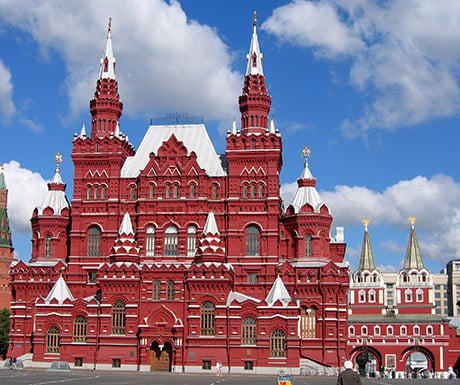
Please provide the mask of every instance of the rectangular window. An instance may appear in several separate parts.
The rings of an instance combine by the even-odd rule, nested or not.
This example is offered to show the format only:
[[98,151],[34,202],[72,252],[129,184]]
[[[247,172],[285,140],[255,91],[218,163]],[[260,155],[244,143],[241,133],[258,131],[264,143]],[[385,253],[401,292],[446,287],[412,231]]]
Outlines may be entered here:
[[121,368],[121,359],[112,359],[112,367],[115,368]]
[[257,284],[258,282],[258,278],[257,273],[248,273],[248,283],[251,284]]
[[253,370],[253,362],[251,361],[245,361],[244,364],[244,370]]
[[97,277],[97,273],[95,272],[88,272],[87,275],[87,283],[90,284],[95,284],[96,282]]
[[82,367],[83,365],[83,358],[81,357],[75,357],[74,364],[75,367]]
[[203,360],[202,363],[202,369],[207,370],[211,370],[211,361],[207,360]]

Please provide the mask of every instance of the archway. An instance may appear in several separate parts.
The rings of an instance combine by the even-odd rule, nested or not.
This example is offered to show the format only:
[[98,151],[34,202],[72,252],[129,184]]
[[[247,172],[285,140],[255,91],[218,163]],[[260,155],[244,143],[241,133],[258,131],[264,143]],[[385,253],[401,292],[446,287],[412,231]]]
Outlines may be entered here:
[[415,351],[407,355],[405,363],[406,373],[406,378],[417,378],[426,376],[426,371],[431,368],[430,361],[427,356],[423,353],[419,351]]
[[170,342],[166,342],[164,345],[160,345],[156,340],[151,344],[150,351],[150,371],[171,371],[172,355],[172,345]]
[[356,349],[352,352],[357,368],[359,371],[360,375],[365,376],[374,377],[378,376],[378,372],[383,369],[382,358],[380,352],[373,348],[369,346],[365,346]]

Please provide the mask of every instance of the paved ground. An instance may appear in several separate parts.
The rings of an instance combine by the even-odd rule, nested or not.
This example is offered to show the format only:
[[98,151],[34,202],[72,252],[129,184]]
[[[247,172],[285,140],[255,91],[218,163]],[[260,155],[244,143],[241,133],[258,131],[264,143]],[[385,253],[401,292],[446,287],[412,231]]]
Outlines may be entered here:
[[[146,373],[111,371],[107,372],[71,371],[21,370],[11,370],[5,369],[0,371],[0,384],[5,385],[127,385],[244,385],[277,385],[277,376],[241,375],[228,374],[221,377],[216,377],[212,375]],[[363,379],[363,385],[413,385],[433,385],[452,384],[458,381],[424,379],[410,380],[391,380]],[[336,378],[330,377],[318,377],[298,376],[293,378],[293,385],[336,385]]]

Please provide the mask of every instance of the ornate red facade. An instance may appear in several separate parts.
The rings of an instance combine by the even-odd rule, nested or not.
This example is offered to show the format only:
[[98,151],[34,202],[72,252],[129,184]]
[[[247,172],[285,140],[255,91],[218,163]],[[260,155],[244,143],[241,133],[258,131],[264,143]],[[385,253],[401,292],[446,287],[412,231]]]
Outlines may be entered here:
[[90,102],[91,134],[87,137],[85,128],[73,138],[74,190],[70,205],[65,196],[65,185],[60,176],[59,161],[44,204],[35,210],[32,217],[33,247],[31,262],[18,261],[11,269],[13,293],[9,355],[23,358],[33,366],[48,366],[53,361],[67,361],[72,365],[90,368],[159,369],[190,372],[206,371],[220,359],[227,371],[265,373],[335,370],[346,358],[348,269],[344,261],[345,245],[341,234],[335,239],[330,236],[332,217],[316,191],[316,183],[306,162],[293,203],[283,213],[279,177],[282,165],[282,136],[269,117],[271,98],[266,90],[255,20],[243,91],[239,99],[241,129],[234,123],[228,134],[225,154],[217,155],[203,124],[150,126],[137,151],[120,129],[119,122],[123,105],[119,98],[110,28],[94,97]]

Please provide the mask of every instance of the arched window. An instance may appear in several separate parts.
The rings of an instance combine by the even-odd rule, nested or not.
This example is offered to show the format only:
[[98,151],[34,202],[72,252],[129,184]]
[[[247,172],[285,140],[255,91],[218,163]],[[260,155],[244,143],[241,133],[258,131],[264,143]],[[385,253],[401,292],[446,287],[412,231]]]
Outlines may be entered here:
[[405,301],[408,302],[412,302],[413,300],[412,294],[412,290],[410,289],[406,289],[405,292]]
[[242,344],[245,345],[256,345],[256,322],[253,318],[249,317],[245,317],[242,323]]
[[136,198],[136,187],[135,185],[131,185],[129,189],[130,200],[135,200]]
[[170,198],[171,192],[171,188],[170,184],[167,184],[166,186],[166,190],[165,194],[166,198]]
[[95,185],[94,188],[94,200],[98,200],[99,190],[99,186]]
[[366,292],[364,290],[360,290],[358,294],[358,299],[359,303],[365,303],[366,301]]
[[259,230],[256,226],[252,225],[247,228],[246,233],[246,255],[251,256],[259,256],[260,254],[260,232]]
[[88,256],[96,256],[96,257],[100,256],[101,236],[101,230],[96,226],[92,226],[91,228],[90,226],[88,233],[88,237],[87,252]]
[[417,289],[416,294],[416,301],[419,302],[423,302],[424,300],[424,293],[422,289]]
[[375,326],[374,329],[374,335],[378,336],[379,334],[380,336],[381,332],[380,326]]
[[270,356],[273,357],[285,357],[286,344],[285,337],[285,333],[281,330],[277,329],[272,332],[270,340]]
[[173,186],[173,194],[174,198],[177,198],[178,196],[178,186],[179,185],[175,184]]
[[248,186],[246,183],[243,187],[243,198],[248,198]]
[[47,235],[45,239],[45,257],[49,258],[50,256],[51,258],[51,236],[49,235]]
[[188,227],[187,236],[187,255],[190,256],[194,256],[196,252],[197,229],[197,228],[193,225]]
[[124,302],[120,301],[116,301],[113,307],[112,326],[112,334],[120,335],[124,335],[125,333],[126,319],[126,306]]
[[215,335],[215,307],[213,303],[209,301],[207,301],[202,304],[201,309],[201,335]]
[[403,325],[404,326],[401,326],[400,330],[400,334],[403,335],[407,335],[407,327]]
[[85,317],[81,315],[79,315],[75,318],[73,328],[73,342],[86,342],[87,328],[87,322]]
[[353,335],[355,334],[355,330],[354,326],[349,326],[349,335]]
[[387,335],[393,335],[393,328],[391,325],[387,327]]
[[102,186],[100,190],[101,194],[101,200],[105,200],[106,198],[106,192],[107,188],[106,186]]
[[362,326],[361,329],[361,335],[366,336],[368,335],[368,330],[367,326]]
[[154,198],[155,196],[155,186],[152,182],[149,186],[149,196],[150,198]]
[[260,184],[262,185],[259,185],[259,198],[263,198],[264,196],[264,185]]
[[193,182],[191,185],[190,183],[190,197],[193,198],[195,197],[195,192],[196,186]]
[[413,334],[416,335],[420,335],[420,327],[418,326],[414,326],[413,329]]
[[375,303],[376,301],[376,294],[375,290],[371,289],[368,294],[370,304],[371,303]]
[[251,198],[256,198],[256,186],[255,184],[251,186]]
[[177,256],[178,254],[178,231],[176,227],[174,226],[170,226],[166,229],[165,233],[164,244],[164,252],[165,256]]
[[154,256],[155,254],[155,227],[151,225],[150,224],[147,228],[146,235],[146,256]]
[[60,349],[60,333],[59,329],[55,326],[53,326],[48,329],[46,339],[46,353],[59,353]]
[[304,307],[301,310],[301,337],[304,338],[316,338],[316,309],[312,308],[313,309],[308,309]]
[[155,280],[153,284],[153,300],[160,300],[161,298],[161,283],[159,280]]
[[211,193],[212,199],[217,199],[218,197],[218,185],[216,184],[212,184],[211,189]]
[[429,335],[433,335],[433,328],[430,324],[429,326],[427,326],[426,330],[426,334]]
[[312,237],[310,234],[306,234],[305,237],[305,258],[311,258],[312,256]]
[[174,281],[170,280],[169,280],[167,284],[167,300],[174,300],[175,298],[175,286]]
[[91,186],[87,186],[87,200],[91,200],[92,198],[92,188]]

